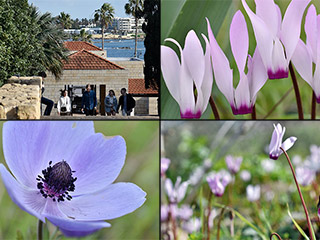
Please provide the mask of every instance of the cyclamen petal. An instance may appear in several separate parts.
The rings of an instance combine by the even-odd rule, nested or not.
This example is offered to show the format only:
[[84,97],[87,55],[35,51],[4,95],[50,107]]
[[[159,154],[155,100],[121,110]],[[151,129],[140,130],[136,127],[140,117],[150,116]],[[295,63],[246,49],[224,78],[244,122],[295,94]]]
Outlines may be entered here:
[[276,125],[274,125],[274,129],[269,147],[269,157],[274,160],[277,160],[278,158],[283,152],[280,148],[280,147],[284,149],[286,151],[290,149],[293,145],[297,139],[296,137],[292,137],[288,138],[285,142],[282,143],[282,141],[285,131],[285,127],[283,128],[279,123]]
[[[209,44],[206,44],[206,53],[204,54],[201,44],[195,32],[192,30],[187,33],[184,50],[182,49],[178,42],[173,39],[167,39],[164,41],[170,41],[177,45],[180,51],[181,61],[180,63],[174,51],[168,47],[164,46],[161,46],[161,66],[163,77],[169,91],[180,107],[181,118],[200,118],[202,114],[206,109],[208,105],[208,101],[211,93],[212,85],[211,61],[208,54],[210,52],[210,48]],[[197,93],[197,100],[195,100],[194,91],[194,86],[196,87]],[[206,38],[203,39],[207,42]]]
[[269,78],[271,79],[288,78],[288,66],[299,40],[300,34],[300,27],[303,14],[310,0],[292,0],[289,5],[282,21],[281,14],[278,7],[273,0],[256,1],[256,14],[254,14],[247,4],[246,0],[242,0],[242,4],[250,19],[253,27],[257,43],[257,47],[261,55],[262,61],[267,69]]
[[[240,82],[235,90],[233,86],[233,72],[230,68],[229,62],[225,55],[219,46],[212,32],[210,24],[207,18],[209,40],[210,38],[211,54],[214,74],[217,85],[219,89],[224,95],[230,104],[234,115],[251,113],[253,106],[255,103],[257,93],[265,83],[267,79],[266,69],[263,64],[257,48],[252,61],[248,53],[248,49],[249,43],[247,26],[243,15],[240,10],[235,13],[230,26],[230,39],[231,47],[240,75]],[[245,75],[245,65],[248,57],[248,73]]]

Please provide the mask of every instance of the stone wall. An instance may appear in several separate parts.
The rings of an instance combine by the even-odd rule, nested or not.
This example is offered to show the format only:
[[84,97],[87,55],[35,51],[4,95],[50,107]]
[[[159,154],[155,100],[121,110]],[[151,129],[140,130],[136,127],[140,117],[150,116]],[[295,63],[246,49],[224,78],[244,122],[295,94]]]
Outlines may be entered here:
[[134,98],[136,101],[136,105],[134,111],[134,115],[140,116],[151,115],[158,115],[158,108],[157,97],[134,97]]
[[128,70],[129,72],[128,78],[135,78],[139,79],[140,78],[144,78],[144,61],[116,61],[113,57],[112,62],[114,62],[116,64],[121,66]]
[[42,77],[11,77],[0,89],[0,119],[40,119],[40,105],[41,97]]

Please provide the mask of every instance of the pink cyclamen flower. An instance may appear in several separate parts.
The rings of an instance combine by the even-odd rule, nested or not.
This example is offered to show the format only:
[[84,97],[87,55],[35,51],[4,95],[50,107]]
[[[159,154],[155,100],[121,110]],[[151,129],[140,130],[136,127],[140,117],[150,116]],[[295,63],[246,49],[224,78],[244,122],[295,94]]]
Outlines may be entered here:
[[223,177],[219,174],[212,174],[212,175],[207,177],[206,179],[213,194],[218,197],[222,197],[224,193],[225,189],[226,185],[227,187],[228,182],[223,180]]
[[[320,103],[320,35],[316,33],[320,32],[320,25],[319,18],[320,20],[320,15],[317,15],[314,5],[311,5],[307,13],[305,23],[305,31],[307,36],[306,41],[306,45],[300,38],[297,47],[292,58],[292,62],[300,75],[311,87],[315,94],[317,103]],[[315,64],[315,70],[313,70],[313,64]]]
[[174,187],[171,179],[167,178],[165,181],[165,190],[169,199],[171,203],[179,203],[185,197],[189,183],[187,182],[182,182],[181,177],[179,176],[176,181]]
[[[202,35],[206,43],[206,50],[204,54],[201,44],[195,32],[192,29],[187,35],[185,41],[185,45],[183,50],[178,42],[170,37],[164,41],[170,41],[177,45],[180,51],[180,55],[181,63],[178,57],[174,50],[166,46],[161,46],[161,68],[164,80],[170,93],[180,107],[181,118],[200,118],[202,114],[206,109],[208,104],[212,89],[213,78],[212,73],[212,68],[210,58],[210,47],[207,38],[203,35]],[[197,96],[196,101],[194,94],[194,85],[197,91]]]
[[[251,113],[253,105],[255,104],[257,93],[263,86],[268,79],[266,71],[257,48],[252,58],[248,54],[249,42],[247,26],[243,14],[239,11],[237,11],[232,20],[230,27],[230,39],[231,49],[236,62],[236,64],[240,74],[240,80],[236,89],[234,89],[233,82],[233,71],[230,67],[229,61],[218,44],[214,36],[208,18],[207,20],[209,40],[210,40],[211,53],[213,69],[216,83],[219,89],[225,96],[231,106],[234,115]],[[246,74],[245,72],[246,61],[247,63],[248,71]]]
[[288,78],[288,69],[289,63],[296,48],[300,35],[301,21],[305,10],[310,1],[311,0],[292,0],[287,9],[283,19],[282,18],[279,6],[274,3],[274,0],[256,0],[256,13],[253,13],[251,9],[247,6],[246,0],[242,0],[242,4],[250,19],[253,27],[258,48],[263,62],[268,72],[269,79],[273,79]]
[[43,222],[47,220],[59,228],[64,235],[72,237],[84,236],[111,225],[104,221],[120,217],[137,209],[145,202],[146,193],[137,186],[131,183],[113,183],[118,176],[125,162],[126,146],[124,139],[119,136],[106,139],[101,133],[95,133],[93,122],[85,121],[75,123],[68,121],[14,122],[6,122],[3,126],[3,149],[6,162],[11,173],[0,163],[0,174],[7,191],[13,202],[23,210],[38,218]]
[[259,185],[253,186],[255,185],[248,185],[246,189],[246,191],[247,199],[251,202],[252,202],[256,201],[260,199],[260,187]]
[[228,155],[225,160],[228,168],[231,173],[234,174],[235,174],[239,171],[241,163],[242,163],[243,158],[241,157],[234,157],[230,155]]
[[279,148],[281,147],[286,151],[290,149],[294,144],[297,139],[296,137],[290,137],[287,139],[282,143],[282,141],[285,131],[285,127],[281,128],[283,127],[278,123],[277,125],[273,124],[274,128],[274,129],[269,147],[269,157],[274,160],[277,160],[280,155],[282,154],[282,150]]
[[161,158],[161,176],[164,176],[167,170],[168,169],[171,162],[170,159],[165,158]]

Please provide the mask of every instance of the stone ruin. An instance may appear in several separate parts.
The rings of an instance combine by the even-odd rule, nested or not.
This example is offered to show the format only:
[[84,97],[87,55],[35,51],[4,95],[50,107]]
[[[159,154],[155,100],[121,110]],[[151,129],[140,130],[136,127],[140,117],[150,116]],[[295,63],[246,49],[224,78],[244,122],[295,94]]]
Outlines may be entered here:
[[41,114],[40,109],[41,99],[42,77],[16,77],[14,76],[7,80],[4,85],[0,89],[0,119],[40,119]]

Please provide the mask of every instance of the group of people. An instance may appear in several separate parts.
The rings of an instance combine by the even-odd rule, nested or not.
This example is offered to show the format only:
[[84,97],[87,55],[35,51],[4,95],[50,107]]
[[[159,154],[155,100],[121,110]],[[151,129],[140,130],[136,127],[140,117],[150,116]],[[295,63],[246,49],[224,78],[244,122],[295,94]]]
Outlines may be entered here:
[[[114,90],[109,90],[109,94],[105,97],[104,101],[105,107],[105,111],[108,116],[115,116],[117,112],[118,114],[121,107],[121,114],[124,116],[129,116],[135,106],[135,101],[131,94],[127,93],[125,88],[121,88],[121,95],[119,98],[119,102],[116,97]],[[87,116],[92,116],[98,114],[97,107],[97,100],[95,91],[92,90],[89,84],[87,84],[86,89],[83,94],[82,98],[81,107],[81,111]],[[71,115],[71,100],[69,96],[67,90],[63,90],[57,104],[58,115]],[[42,104],[46,105],[46,108],[43,115],[49,116],[52,110],[54,103],[53,101],[49,99],[42,96],[41,101]],[[46,76],[46,72],[40,72],[39,75],[44,79]],[[44,84],[42,90],[42,95],[44,91]]]

